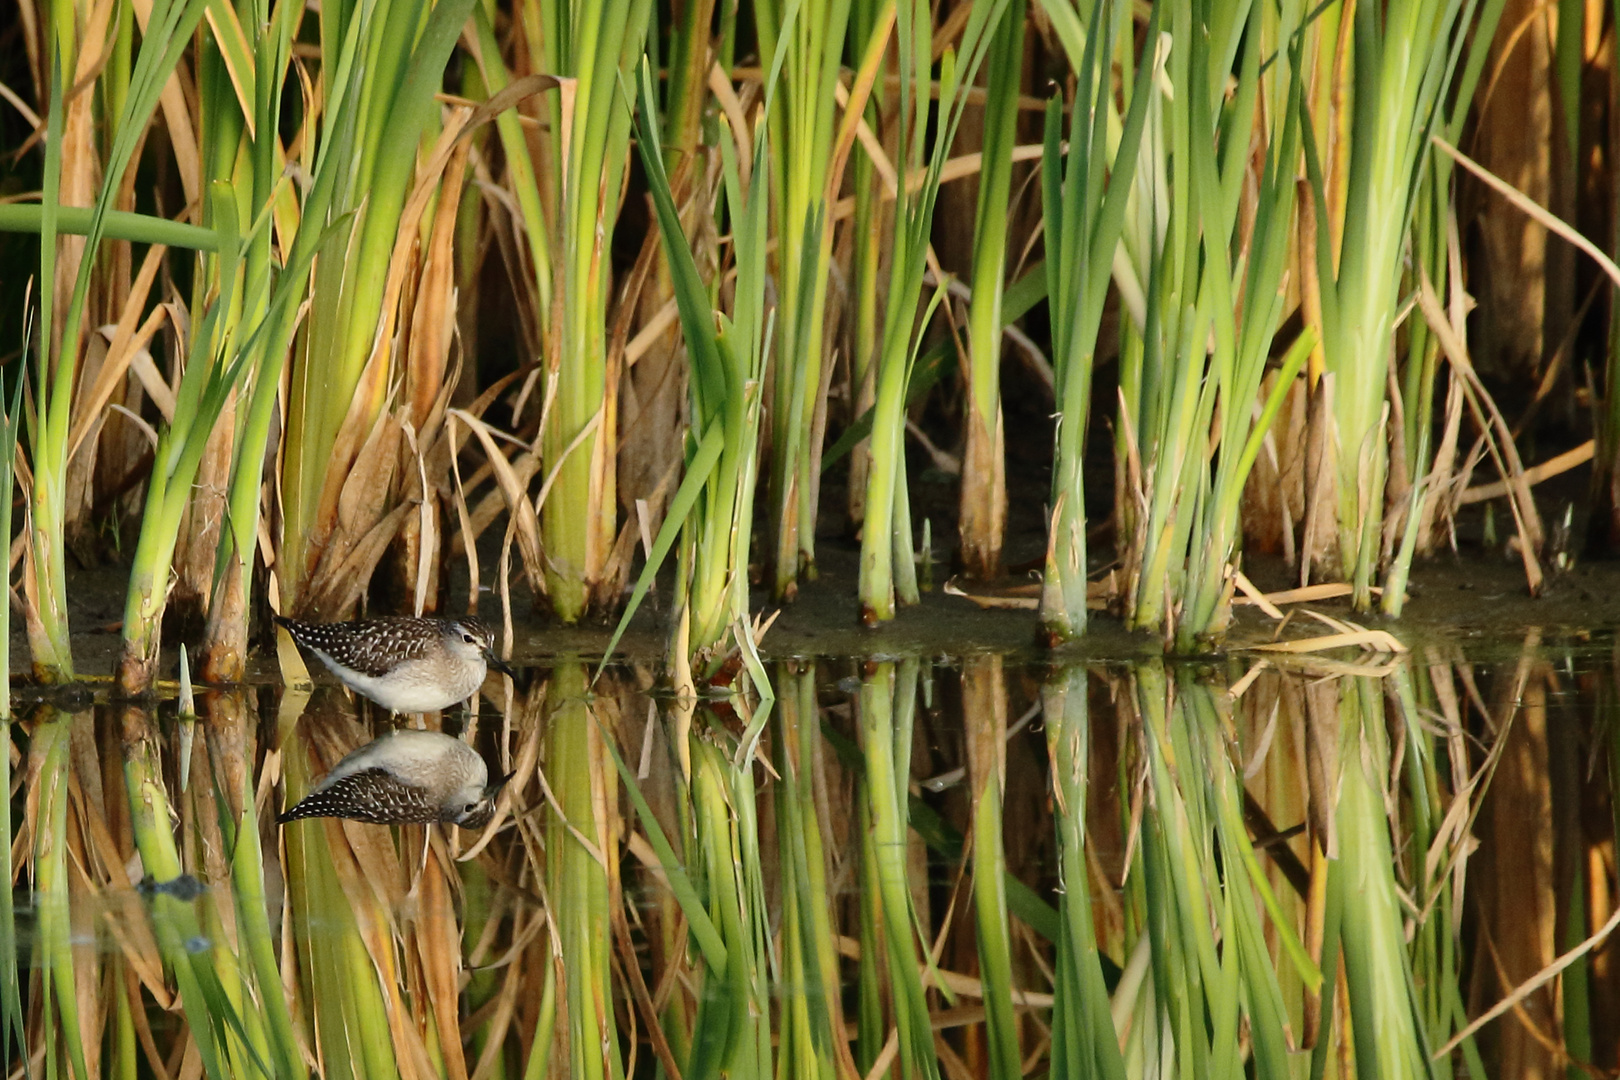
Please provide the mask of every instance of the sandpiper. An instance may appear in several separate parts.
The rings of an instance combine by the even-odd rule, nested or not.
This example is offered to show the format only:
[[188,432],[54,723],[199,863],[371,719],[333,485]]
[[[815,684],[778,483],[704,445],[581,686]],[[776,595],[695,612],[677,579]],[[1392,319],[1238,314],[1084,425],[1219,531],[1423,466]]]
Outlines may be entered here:
[[396,713],[417,713],[443,709],[469,698],[479,690],[490,667],[511,677],[512,669],[493,653],[494,633],[478,618],[443,619],[393,616],[343,623],[311,623],[276,616],[276,621],[290,632],[296,642],[315,653],[345,685]]
[[312,817],[338,817],[378,824],[454,823],[469,829],[480,829],[489,822],[504,778],[489,784],[487,767],[482,757],[464,741],[439,732],[398,729],[349,753],[298,803],[277,817],[281,823]]

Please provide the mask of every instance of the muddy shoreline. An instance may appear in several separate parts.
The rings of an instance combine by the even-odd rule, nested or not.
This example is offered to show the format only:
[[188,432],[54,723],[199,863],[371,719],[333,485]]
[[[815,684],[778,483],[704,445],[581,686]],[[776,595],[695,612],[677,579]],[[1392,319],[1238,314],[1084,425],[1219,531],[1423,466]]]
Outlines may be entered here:
[[[765,658],[919,655],[948,657],[993,651],[1030,665],[1046,659],[1105,662],[1147,659],[1164,655],[1157,636],[1126,631],[1117,616],[1094,612],[1086,637],[1053,654],[1035,644],[1035,613],[1021,610],[985,610],[941,590],[949,570],[935,566],[932,587],[917,606],[901,609],[892,623],[871,629],[858,625],[855,586],[859,552],[852,543],[823,542],[817,580],[804,584],[796,601],[783,606],[761,645]],[[1484,659],[1492,652],[1518,650],[1530,628],[1539,629],[1543,640],[1581,649],[1609,649],[1620,630],[1620,561],[1591,561],[1551,577],[1541,597],[1529,596],[1518,563],[1476,556],[1447,557],[1414,566],[1406,613],[1396,621],[1373,615],[1357,617],[1342,598],[1302,606],[1390,631],[1409,647],[1453,642],[1471,658]],[[75,660],[80,676],[92,683],[110,676],[116,665],[126,572],[119,566],[73,572],[68,579]],[[599,658],[613,629],[604,622],[566,628],[535,612],[528,591],[513,583],[513,661],[520,665],[545,666],[561,658]],[[668,587],[650,596],[618,650],[625,660],[656,663],[663,655]],[[1272,638],[1276,624],[1253,607],[1238,607],[1224,653]],[[1261,589],[1277,591],[1297,584],[1294,572],[1278,558],[1250,560],[1244,570]],[[14,677],[26,682],[29,657],[20,614],[14,607],[11,658]],[[259,647],[250,660],[251,682],[279,682],[273,654]],[[176,669],[179,639],[166,632],[163,671],[171,679]],[[480,612],[493,622],[501,619],[498,597],[485,593]],[[761,589],[754,598],[755,613],[777,611]],[[465,610],[465,586],[452,590],[452,611]]]

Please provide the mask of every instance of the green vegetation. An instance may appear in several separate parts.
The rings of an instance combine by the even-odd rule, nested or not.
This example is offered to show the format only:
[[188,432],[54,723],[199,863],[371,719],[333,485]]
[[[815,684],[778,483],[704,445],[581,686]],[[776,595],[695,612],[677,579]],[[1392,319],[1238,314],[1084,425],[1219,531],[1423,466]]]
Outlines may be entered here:
[[[528,1078],[1391,1077],[1486,1071],[1468,1025],[1480,956],[1461,915],[1473,829],[1527,676],[1483,726],[1468,718],[1450,661],[1302,661],[1238,685],[1172,658],[1125,672],[1064,664],[1098,606],[1181,655],[1223,646],[1246,550],[1274,543],[1301,576],[1399,615],[1413,559],[1452,535],[1474,465],[1488,458],[1503,475],[1532,592],[1545,539],[1522,461],[1466,345],[1472,275],[1451,148],[1471,125],[1503,2],[925,0],[25,0],[4,106],[24,122],[0,227],[29,270],[0,289],[30,332],[1,346],[0,512],[36,682],[74,682],[69,560],[127,567],[115,706],[48,691],[25,717],[4,706],[0,864],[20,891],[0,903],[0,1051],[11,1074],[55,1077]],[[672,562],[664,697],[606,662],[563,661],[467,736],[512,779],[483,833],[275,818],[370,730],[295,686],[263,724],[246,678],[252,637],[270,611],[321,619],[498,602],[510,633],[514,585],[557,621],[619,618],[613,648]],[[817,535],[859,544],[859,580],[837,583],[869,626],[918,601],[951,505],[964,573],[993,581],[1008,562],[1008,501],[1045,532],[1036,632],[1051,669],[880,656],[838,681],[833,660],[761,660],[759,593],[786,601],[817,574]],[[1574,964],[1561,991],[1570,1068],[1601,1068],[1599,964]],[[184,639],[212,685],[172,732],[155,706],[166,654]],[[1592,888],[1541,937],[1582,942],[1605,863],[1594,847],[1569,862]],[[1559,4],[1558,79],[1576,97],[1582,53],[1574,4]],[[1620,393],[1592,403],[1607,456],[1620,444]],[[1011,396],[1013,344],[1035,392]],[[1009,734],[1027,705],[1040,733]]]
[[[750,580],[788,598],[813,573],[823,471],[848,467],[848,526],[861,535],[860,618],[879,623],[918,598],[910,443],[956,473],[961,566],[985,579],[1001,567],[1007,493],[1002,336],[1016,333],[1057,399],[1040,637],[1055,646],[1085,632],[1099,523],[1086,495],[1088,432],[1102,419],[1113,428],[1115,574],[1101,601],[1183,653],[1221,641],[1246,540],[1279,534],[1303,575],[1349,580],[1363,609],[1380,570],[1395,613],[1414,554],[1430,550],[1460,504],[1441,493],[1465,440],[1430,438],[1440,378],[1464,386],[1494,462],[1510,477],[1524,470],[1460,345],[1419,323],[1396,335],[1402,288],[1455,305],[1462,272],[1446,241],[1456,182],[1428,136],[1460,133],[1501,5],[1409,0],[1385,18],[1335,4],[1136,6],[1101,0],[977,0],[946,19],[916,1],[664,6],[646,0],[348,5],[313,12],[289,0],[163,2],[140,30],[60,0],[35,75],[39,192],[0,210],[0,228],[37,236],[40,274],[23,477],[29,508],[23,594],[36,673],[71,679],[64,559],[130,547],[122,689],[151,689],[168,611],[206,623],[203,674],[239,680],[261,608],[339,619],[374,601],[431,611],[447,605],[455,552],[480,576],[478,536],[502,520],[534,601],[564,621],[619,611],[640,542],[682,534],[679,650],[708,656],[747,614]],[[942,191],[976,183],[970,255],[947,267],[936,249]],[[1038,144],[1027,57],[1037,24],[1058,45]],[[1532,589],[1543,531],[1523,487],[1513,497]],[[615,245],[615,223],[645,205],[656,222],[633,261]],[[923,429],[931,397],[959,424],[960,457]],[[172,74],[194,71],[195,108],[165,89]],[[1308,509],[1265,522],[1248,511],[1255,502]],[[515,358],[482,348],[503,334],[520,345]],[[1117,393],[1094,393],[1100,369],[1117,372]],[[1015,325],[1045,313],[1044,340]],[[1268,494],[1249,482],[1263,456]],[[66,92],[69,71],[95,100]]]

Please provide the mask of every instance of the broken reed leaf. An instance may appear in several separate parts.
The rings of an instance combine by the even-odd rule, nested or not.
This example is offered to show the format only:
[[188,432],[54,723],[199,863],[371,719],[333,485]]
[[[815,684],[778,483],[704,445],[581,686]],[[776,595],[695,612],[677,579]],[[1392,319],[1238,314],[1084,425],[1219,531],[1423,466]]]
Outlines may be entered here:
[[1354,646],[1368,651],[1401,654],[1408,652],[1408,648],[1386,630],[1361,630],[1281,642],[1260,643],[1240,646],[1246,650],[1287,653],[1309,653]]

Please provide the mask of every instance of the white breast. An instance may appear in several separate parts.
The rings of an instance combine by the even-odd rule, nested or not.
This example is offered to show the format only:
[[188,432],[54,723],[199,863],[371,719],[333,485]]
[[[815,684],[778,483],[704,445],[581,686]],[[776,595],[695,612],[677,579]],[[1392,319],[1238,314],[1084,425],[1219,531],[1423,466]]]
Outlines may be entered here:
[[442,657],[415,659],[401,664],[382,677],[371,676],[336,665],[326,653],[316,652],[348,687],[395,712],[414,713],[441,710],[457,704],[472,696],[482,684],[487,670],[483,659],[471,664],[444,662]]

